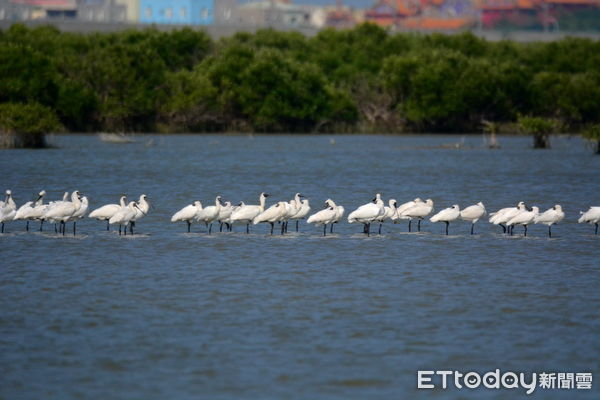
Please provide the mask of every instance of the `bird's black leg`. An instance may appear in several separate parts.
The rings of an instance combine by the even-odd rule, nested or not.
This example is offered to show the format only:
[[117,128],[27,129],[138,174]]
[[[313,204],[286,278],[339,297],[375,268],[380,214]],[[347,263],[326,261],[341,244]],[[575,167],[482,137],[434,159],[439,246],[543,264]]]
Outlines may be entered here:
[[73,234],[75,237],[76,233],[76,221],[74,221],[73,224]]
[[409,220],[408,229],[409,234],[411,232],[411,228],[412,220]]
[[595,235],[599,234],[598,233],[598,225],[600,224],[596,223],[595,224]]
[[299,228],[298,230],[299,220],[296,220],[296,232],[298,232]]
[[223,222],[220,222],[220,225],[219,232],[222,232],[223,224]]
[[327,225],[325,223],[324,226],[323,235],[325,238],[326,234],[326,229]]
[[1,233],[4,233],[4,222],[2,222],[1,225]]
[[330,226],[330,233],[332,234],[333,233],[333,229],[334,223],[331,223]]
[[448,235],[449,222],[447,221],[445,221],[446,227],[446,235]]
[[208,233],[210,236],[212,229],[212,222],[209,226],[209,230]]
[[380,223],[379,226],[378,234],[381,235],[382,223]]
[[420,232],[420,228],[421,220],[419,217],[418,222],[418,232]]
[[62,232],[63,236],[65,235],[66,227],[66,223],[63,221],[61,221],[62,227]]
[[471,235],[475,234],[474,233],[474,224],[472,224],[471,229]]
[[366,230],[367,236],[371,237],[370,236],[370,224],[369,222],[366,226]]
[[41,220],[40,223],[40,227],[39,231],[42,232],[42,229],[44,220]]
[[246,231],[248,235],[249,233],[249,224],[248,222],[246,228],[247,228]]
[[26,223],[26,230],[28,233],[29,229],[29,220],[27,220]]
[[502,227],[503,231],[503,233],[506,233],[507,231],[506,226],[502,224],[498,224]]
[[187,223],[187,231],[189,234],[191,229],[191,225],[190,221],[186,221]]
[[107,221],[106,219],[107,223],[106,230],[109,231],[110,230],[110,226],[108,218]]
[[273,235],[274,223],[272,222],[270,222],[271,228],[270,234]]
[[551,230],[551,225],[550,224],[548,228],[548,232],[550,239],[552,237]]
[[524,225],[524,235],[526,238],[527,234],[527,225]]

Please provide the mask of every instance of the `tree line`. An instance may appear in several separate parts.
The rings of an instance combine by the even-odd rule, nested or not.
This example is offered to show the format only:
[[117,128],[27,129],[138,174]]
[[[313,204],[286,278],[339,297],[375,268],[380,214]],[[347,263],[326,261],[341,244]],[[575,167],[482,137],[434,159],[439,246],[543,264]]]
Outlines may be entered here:
[[[267,29],[214,40],[204,32],[186,28],[166,32],[150,29],[105,33],[82,34],[62,32],[51,26],[31,28],[16,24],[0,33],[0,122],[11,125],[34,124],[33,130],[60,129],[69,132],[455,132],[481,132],[484,121],[500,124],[517,122],[521,118],[537,118],[552,122],[553,129],[564,131],[583,131],[600,123],[600,41],[572,38],[546,43],[489,42],[470,33],[451,35],[406,33],[390,34],[376,25],[364,24],[350,30],[324,30],[311,38],[296,32],[281,32]],[[18,115],[30,114],[32,109],[41,117],[19,120]]]

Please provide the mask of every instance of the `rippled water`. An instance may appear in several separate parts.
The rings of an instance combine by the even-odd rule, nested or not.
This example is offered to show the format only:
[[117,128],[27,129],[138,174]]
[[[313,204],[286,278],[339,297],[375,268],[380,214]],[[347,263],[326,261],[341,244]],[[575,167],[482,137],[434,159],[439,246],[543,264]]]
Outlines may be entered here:
[[[54,200],[77,188],[91,199],[91,208],[117,200],[123,192],[133,198],[145,192],[154,206],[133,237],[104,231],[104,224],[89,219],[78,223],[78,236],[58,236],[49,225],[44,232],[24,232],[24,223],[8,223],[0,241],[0,399],[82,398],[87,399],[382,399],[423,397],[452,398],[462,397],[509,398],[524,396],[523,391],[457,390],[416,391],[416,372],[420,369],[472,371],[563,372],[593,372],[599,380],[599,239],[592,226],[575,224],[579,211],[600,203],[599,159],[580,139],[553,138],[553,150],[530,150],[530,138],[501,137],[501,150],[486,150],[479,136],[467,137],[461,150],[443,146],[462,140],[455,136],[280,136],[137,136],[138,143],[123,145],[104,143],[92,136],[59,136],[52,139],[58,149],[0,151],[1,189],[11,188],[19,206],[44,188]],[[217,194],[234,202],[256,203],[261,190],[272,194],[268,202],[291,199],[298,190],[307,196],[316,210],[328,196],[349,210],[369,201],[377,191],[402,203],[417,196],[434,199],[438,210],[456,203],[466,206],[483,200],[489,212],[523,200],[544,209],[560,202],[567,215],[548,240],[545,227],[531,226],[528,237],[505,237],[494,226],[480,222],[473,237],[466,222],[450,225],[450,237],[443,236],[444,226],[425,222],[421,234],[407,233],[406,223],[383,226],[383,235],[363,236],[358,225],[338,224],[334,235],[323,238],[321,229],[301,224],[300,233],[268,236],[268,226],[256,226],[248,236],[240,226],[235,232],[207,235],[204,227],[194,225],[192,234],[185,234],[185,225],[168,223],[170,215],[196,198],[209,205]],[[592,391],[535,391],[538,398],[598,398],[598,381]]]

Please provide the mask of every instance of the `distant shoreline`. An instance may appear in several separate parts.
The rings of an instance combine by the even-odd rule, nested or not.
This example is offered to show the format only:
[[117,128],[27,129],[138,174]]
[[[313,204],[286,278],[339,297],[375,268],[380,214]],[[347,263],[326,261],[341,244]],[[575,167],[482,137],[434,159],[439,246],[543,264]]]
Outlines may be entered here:
[[[83,21],[77,21],[44,19],[42,20],[16,21],[0,20],[0,29],[5,30],[15,23],[19,23],[31,28],[51,25],[64,32],[85,33],[92,33],[96,32],[103,33],[117,32],[127,30],[141,30],[152,28],[161,31],[170,31],[185,28],[205,32],[214,39],[230,36],[240,32],[254,33],[258,30],[270,28],[266,27],[247,25],[185,25],[106,23]],[[517,42],[549,42],[563,39],[569,37],[585,38],[595,40],[600,40],[600,32],[586,31],[567,31],[551,32],[520,30],[505,30],[471,29],[469,30],[433,31],[396,30],[389,33],[416,33],[425,34],[439,33],[451,35],[470,32],[476,36],[489,41],[511,40]],[[315,28],[305,27],[272,26],[271,28],[279,31],[298,32],[310,37],[316,35],[320,30]]]

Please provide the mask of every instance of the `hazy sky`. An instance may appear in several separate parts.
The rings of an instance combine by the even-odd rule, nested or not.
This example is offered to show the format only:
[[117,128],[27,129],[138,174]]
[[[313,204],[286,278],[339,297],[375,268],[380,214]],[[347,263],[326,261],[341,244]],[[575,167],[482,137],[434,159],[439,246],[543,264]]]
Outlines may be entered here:
[[[342,0],[344,5],[349,6],[356,8],[368,8],[374,4],[376,0]],[[327,5],[336,5],[335,0],[292,0],[293,4]],[[253,0],[239,0],[239,2],[247,2]]]

